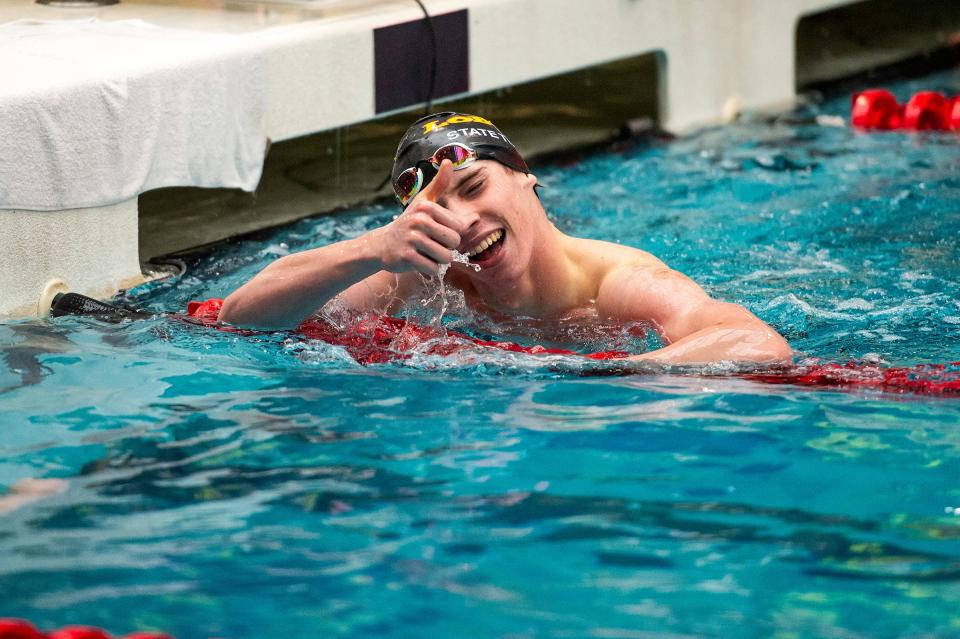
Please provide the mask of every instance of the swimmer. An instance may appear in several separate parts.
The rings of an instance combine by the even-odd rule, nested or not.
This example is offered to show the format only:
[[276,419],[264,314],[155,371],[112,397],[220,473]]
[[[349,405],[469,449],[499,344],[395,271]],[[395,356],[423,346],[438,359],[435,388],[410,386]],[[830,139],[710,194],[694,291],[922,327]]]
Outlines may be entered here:
[[[552,224],[535,190],[538,181],[510,140],[486,118],[447,111],[418,120],[405,133],[396,152],[392,174],[393,188],[404,211],[395,220],[358,237],[279,258],[226,298],[218,320],[237,326],[264,329],[290,329],[314,315],[334,296],[345,309],[384,314],[395,314],[409,301],[428,293],[423,275],[434,276],[446,269],[445,282],[463,291],[465,303],[473,311],[499,321],[521,318],[613,323],[647,322],[657,330],[667,346],[631,358],[665,364],[703,364],[722,361],[770,363],[790,362],[792,350],[777,332],[740,305],[711,299],[696,283],[645,251],[608,242],[577,238],[563,233]],[[454,251],[467,255],[470,264],[454,262]]]

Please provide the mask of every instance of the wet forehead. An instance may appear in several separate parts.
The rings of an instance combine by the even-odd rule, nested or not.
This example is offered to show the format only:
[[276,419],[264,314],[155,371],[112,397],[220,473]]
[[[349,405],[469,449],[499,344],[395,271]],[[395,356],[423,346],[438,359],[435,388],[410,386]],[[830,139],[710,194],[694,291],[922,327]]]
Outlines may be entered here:
[[467,182],[475,177],[480,177],[485,176],[488,172],[487,160],[481,160],[459,171],[455,171],[454,178],[453,188],[458,189]]
[[438,201],[442,206],[446,206],[448,197],[452,196],[456,197],[460,192],[462,188],[466,187],[478,179],[486,178],[492,174],[493,165],[498,165],[498,162],[487,160],[480,160],[463,169],[455,171],[451,182],[445,192]]

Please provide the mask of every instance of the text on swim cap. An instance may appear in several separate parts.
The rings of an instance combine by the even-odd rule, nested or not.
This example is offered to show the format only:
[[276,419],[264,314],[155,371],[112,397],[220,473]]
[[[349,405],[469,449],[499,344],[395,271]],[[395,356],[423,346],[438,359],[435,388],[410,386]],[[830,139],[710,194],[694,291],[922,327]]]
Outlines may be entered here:
[[465,137],[489,137],[499,140],[503,140],[509,143],[509,140],[502,134],[490,130],[473,128],[462,128],[458,129],[450,130],[446,133],[446,137],[451,140],[457,139],[462,136]]
[[452,124],[461,124],[473,122],[477,122],[491,126],[494,126],[492,122],[479,116],[465,115],[456,115],[444,120],[437,120],[425,123],[423,133],[427,134],[436,129],[444,128]]

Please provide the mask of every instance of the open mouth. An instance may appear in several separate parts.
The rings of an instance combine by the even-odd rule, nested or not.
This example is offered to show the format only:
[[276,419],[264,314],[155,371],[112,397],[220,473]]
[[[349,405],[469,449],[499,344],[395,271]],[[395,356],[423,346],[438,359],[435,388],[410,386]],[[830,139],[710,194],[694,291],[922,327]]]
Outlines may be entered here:
[[502,247],[506,232],[502,229],[498,229],[490,234],[468,252],[466,254],[471,263],[481,264],[496,255]]

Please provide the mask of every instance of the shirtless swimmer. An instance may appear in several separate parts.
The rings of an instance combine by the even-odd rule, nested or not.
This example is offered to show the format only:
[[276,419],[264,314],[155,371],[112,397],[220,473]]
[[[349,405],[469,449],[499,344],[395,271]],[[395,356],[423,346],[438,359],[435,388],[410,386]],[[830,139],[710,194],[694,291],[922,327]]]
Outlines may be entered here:
[[462,291],[468,308],[494,318],[528,317],[549,320],[571,317],[592,317],[607,323],[651,322],[668,346],[631,358],[668,364],[697,364],[724,361],[770,363],[789,362],[793,351],[778,333],[740,305],[712,300],[696,283],[643,250],[565,235],[550,222],[534,188],[537,181],[512,143],[488,120],[478,116],[448,112],[422,118],[408,129],[398,148],[392,173],[393,185],[405,211],[392,222],[355,238],[279,258],[224,300],[219,320],[239,326],[267,329],[293,328],[336,296],[344,308],[386,314],[398,312],[406,301],[425,294],[423,279],[417,274],[436,275],[442,265],[451,263],[455,249],[481,267],[480,272],[455,262],[446,274],[446,282]]

